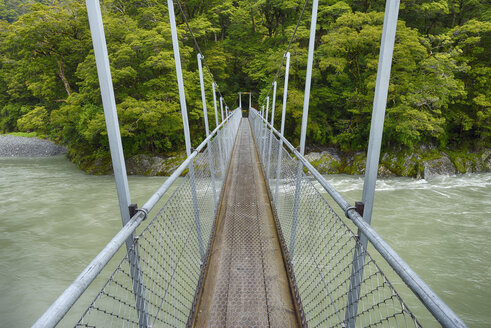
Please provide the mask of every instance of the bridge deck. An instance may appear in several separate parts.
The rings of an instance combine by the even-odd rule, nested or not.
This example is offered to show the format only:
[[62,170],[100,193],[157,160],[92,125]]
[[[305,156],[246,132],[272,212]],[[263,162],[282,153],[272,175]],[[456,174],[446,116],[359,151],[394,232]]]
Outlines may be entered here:
[[216,229],[208,264],[208,268],[198,309],[194,323],[195,327],[298,327],[287,276],[275,227],[267,190],[252,137],[248,119],[242,119],[230,165],[222,201],[219,208]]

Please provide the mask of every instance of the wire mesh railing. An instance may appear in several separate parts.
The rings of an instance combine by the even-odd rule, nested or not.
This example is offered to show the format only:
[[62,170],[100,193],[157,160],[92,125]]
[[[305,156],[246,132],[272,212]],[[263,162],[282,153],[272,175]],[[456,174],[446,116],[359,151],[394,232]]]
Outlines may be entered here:
[[[135,238],[131,247],[85,312],[75,327],[154,327],[158,326],[179,327],[185,326],[189,316],[196,302],[195,296],[201,287],[203,267],[207,258],[206,253],[209,248],[219,199],[216,195],[221,193],[241,116],[240,110],[235,110],[192,154],[150,199],[141,209],[67,289],[36,323],[34,327],[55,326],[112,257],[123,244],[126,238],[131,235],[150,210],[173,184],[177,187],[145,229]],[[188,170],[183,178],[177,179],[180,173]],[[136,262],[131,258],[138,258]]]
[[[421,327],[417,320],[375,262],[364,250],[364,255],[354,252],[359,239],[335,212],[313,183],[313,177],[305,174],[301,163],[282,146],[282,141],[273,134],[256,111],[252,109],[249,117],[276,213],[278,227],[289,261],[289,268],[296,285],[297,297],[301,302],[305,322],[311,327]],[[361,269],[363,273],[359,280],[353,278]],[[353,296],[353,290],[359,291]]]
[[[155,327],[159,326],[176,327],[185,326],[194,303],[196,292],[200,288],[202,268],[206,257],[200,252],[200,248],[208,249],[214,225],[218,200],[213,194],[219,193],[223,185],[233,144],[240,119],[240,111],[236,111],[229,122],[208,145],[206,149],[197,156],[189,166],[190,170],[180,182],[177,188],[149,224],[136,238],[131,252],[140,259],[139,277],[143,284],[139,290],[145,290],[145,295],[135,295],[132,285],[132,275],[136,268],[131,267],[128,254],[124,257],[90,306],[75,327],[139,327],[142,321],[139,317],[138,303],[144,301],[147,305],[144,312],[146,327]],[[217,190],[213,191],[212,174],[214,178]]]

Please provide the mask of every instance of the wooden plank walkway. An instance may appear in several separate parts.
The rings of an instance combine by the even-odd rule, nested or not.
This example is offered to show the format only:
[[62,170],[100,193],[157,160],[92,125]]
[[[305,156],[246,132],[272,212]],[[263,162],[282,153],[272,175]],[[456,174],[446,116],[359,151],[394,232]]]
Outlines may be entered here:
[[299,327],[282,256],[268,194],[248,120],[243,118],[240,125],[221,203],[219,209],[215,233],[202,292],[194,320],[194,327]]

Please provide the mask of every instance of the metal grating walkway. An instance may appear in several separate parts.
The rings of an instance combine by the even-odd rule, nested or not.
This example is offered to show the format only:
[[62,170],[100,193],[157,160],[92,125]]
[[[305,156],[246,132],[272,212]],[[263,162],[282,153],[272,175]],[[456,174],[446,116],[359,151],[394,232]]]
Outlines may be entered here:
[[298,327],[287,276],[279,244],[267,190],[252,136],[248,119],[242,119],[231,161],[222,201],[219,209],[216,230],[208,264],[208,269],[199,305],[194,322],[195,327]]

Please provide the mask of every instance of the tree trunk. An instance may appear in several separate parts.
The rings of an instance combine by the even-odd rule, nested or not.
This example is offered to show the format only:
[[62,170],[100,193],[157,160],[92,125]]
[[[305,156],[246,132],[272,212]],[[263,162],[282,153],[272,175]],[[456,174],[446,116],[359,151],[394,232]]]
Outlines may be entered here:
[[68,81],[64,73],[63,66],[63,58],[61,58],[58,63],[59,67],[59,69],[58,74],[61,79],[63,83],[68,96],[70,96],[72,92]]
[[253,10],[251,8],[252,27],[252,32],[255,33],[256,33],[255,21],[254,16]]

